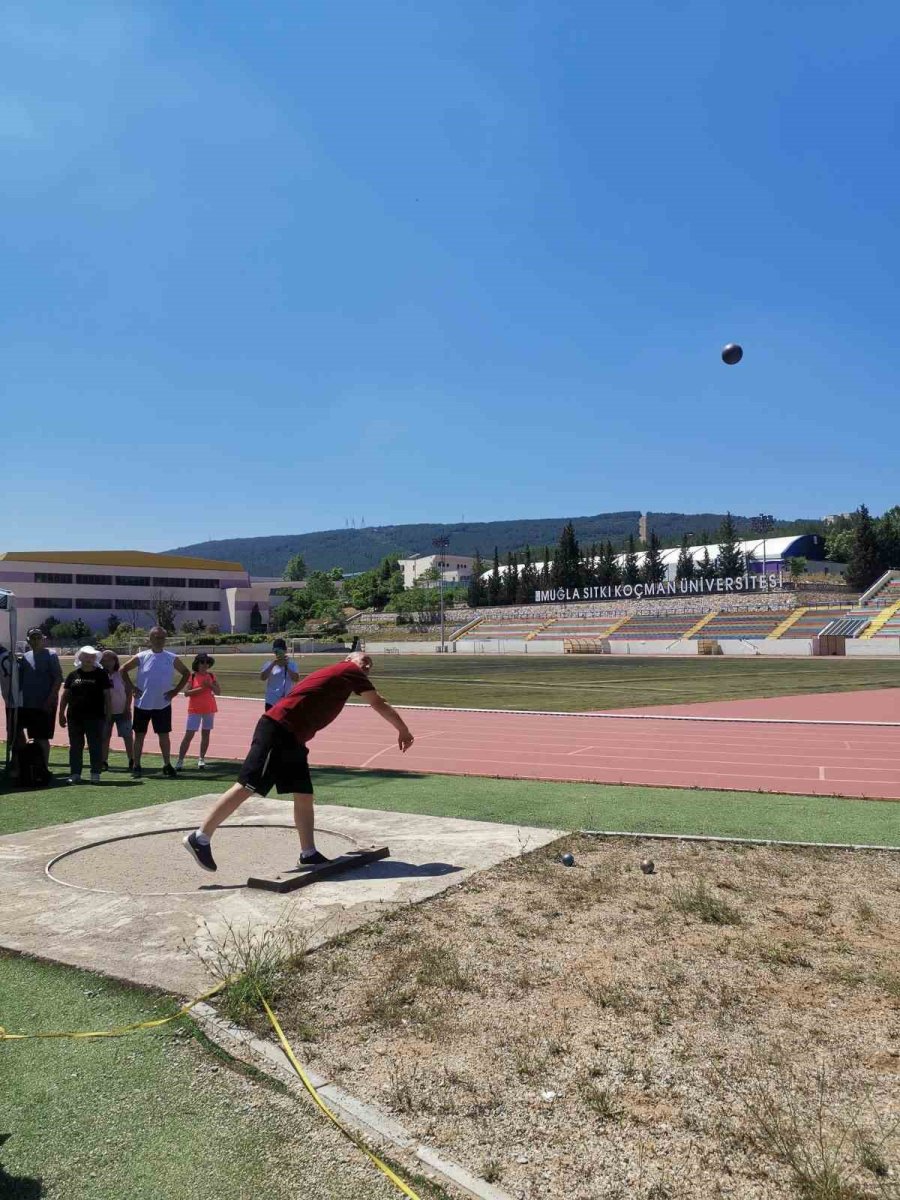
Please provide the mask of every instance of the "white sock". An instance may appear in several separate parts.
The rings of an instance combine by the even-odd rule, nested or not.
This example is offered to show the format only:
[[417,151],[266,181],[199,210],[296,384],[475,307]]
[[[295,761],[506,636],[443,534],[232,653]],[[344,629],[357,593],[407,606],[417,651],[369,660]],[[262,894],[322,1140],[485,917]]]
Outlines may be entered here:
[[314,845],[311,849],[301,851],[301,859],[305,859],[314,856],[317,852],[317,851]]
[[209,845],[211,840],[209,836],[205,834],[202,830],[198,829],[195,833],[195,840],[202,845]]

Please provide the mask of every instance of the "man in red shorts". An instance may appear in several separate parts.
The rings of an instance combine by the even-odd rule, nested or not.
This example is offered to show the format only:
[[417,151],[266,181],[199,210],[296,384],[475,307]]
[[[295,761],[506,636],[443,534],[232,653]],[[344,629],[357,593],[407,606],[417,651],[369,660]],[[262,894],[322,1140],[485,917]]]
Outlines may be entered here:
[[398,747],[404,753],[415,740],[402,718],[378,693],[367,677],[373,662],[367,654],[353,653],[344,661],[312,673],[269,709],[258,721],[249,752],[241,768],[237,782],[215,804],[200,827],[182,840],[183,844],[202,868],[211,872],[217,869],[211,850],[211,838],[218,827],[251,795],[265,796],[274,785],[278,793],[293,793],[295,823],[300,839],[300,866],[314,866],[329,861],[315,848],[314,829],[313,788],[309,772],[307,742],[336,718],[351,695],[357,694],[398,731]]

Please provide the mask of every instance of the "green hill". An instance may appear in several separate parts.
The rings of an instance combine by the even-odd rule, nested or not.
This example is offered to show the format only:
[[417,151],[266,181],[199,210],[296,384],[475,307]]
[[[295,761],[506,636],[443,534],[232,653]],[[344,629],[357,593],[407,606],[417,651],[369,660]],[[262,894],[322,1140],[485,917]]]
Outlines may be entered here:
[[[450,538],[450,551],[471,556],[478,549],[484,558],[492,555],[496,544],[501,555],[528,545],[537,548],[555,545],[567,517],[445,524],[413,524],[344,529],[294,534],[212,540],[174,548],[169,553],[240,561],[253,576],[280,576],[289,557],[301,553],[310,571],[340,567],[347,573],[368,570],[388,555],[408,556],[415,553],[432,553],[432,540],[441,534]],[[610,539],[618,548],[631,533],[637,538],[640,514],[637,510],[572,518],[578,539],[583,545]],[[664,546],[677,544],[686,531],[697,542],[705,531],[713,537],[725,514],[652,513],[648,515],[648,528],[656,531]],[[820,532],[821,522],[803,519],[776,521],[776,534]],[[750,536],[750,517],[734,517],[740,533]]]

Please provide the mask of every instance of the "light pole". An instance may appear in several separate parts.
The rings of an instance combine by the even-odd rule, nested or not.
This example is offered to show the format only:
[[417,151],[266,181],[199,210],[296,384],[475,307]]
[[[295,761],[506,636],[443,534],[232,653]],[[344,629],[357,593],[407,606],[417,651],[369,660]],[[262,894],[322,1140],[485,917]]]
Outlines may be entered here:
[[15,594],[4,589],[0,589],[0,609],[7,612],[10,644],[8,662],[0,661],[0,671],[8,671],[8,676],[5,682],[3,698],[7,705],[7,718],[9,725],[7,732],[5,752],[5,772],[10,773],[13,754],[17,746],[18,732],[19,704],[18,688],[19,688],[17,649],[17,616],[15,602]]
[[769,589],[766,550],[766,536],[771,532],[774,527],[774,519],[772,515],[762,513],[752,519],[751,526],[753,532],[762,537],[763,555],[763,572],[765,577],[767,593]]
[[439,551],[439,592],[441,653],[445,653],[445,624],[444,601],[444,556],[449,544],[449,538],[443,535],[433,539],[432,545]]

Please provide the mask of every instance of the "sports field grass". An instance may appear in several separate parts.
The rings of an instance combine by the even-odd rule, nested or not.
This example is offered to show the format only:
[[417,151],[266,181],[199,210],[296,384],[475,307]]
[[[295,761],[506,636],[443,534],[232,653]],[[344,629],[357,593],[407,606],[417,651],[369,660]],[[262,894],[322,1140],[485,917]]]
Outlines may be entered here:
[[[748,660],[720,658],[657,659],[602,656],[534,657],[530,656],[376,656],[372,679],[389,701],[399,704],[527,710],[583,711],[666,704],[698,702],[891,687],[900,687],[900,662],[887,660],[835,659]],[[258,677],[267,655],[217,655],[214,669],[225,695],[261,697],[265,688]],[[307,656],[300,658],[301,675],[336,661],[335,656]]]
[[[900,803],[761,793],[497,779],[322,767],[313,771],[319,809],[332,805],[575,830],[585,828],[653,833],[696,834],[788,840],[900,845]],[[148,806],[226,789],[234,780],[237,764],[218,761],[206,772],[187,771],[173,781],[154,774],[162,760],[146,757],[144,780],[134,782],[126,772],[124,756],[111,755],[112,770],[100,785],[57,786],[36,791],[6,790],[0,781],[0,835]],[[65,750],[53,748],[50,764],[62,780],[66,763]]]
[[[5,1200],[211,1200],[247,1200],[260,1196],[281,1200],[307,1195],[337,1200],[356,1195],[386,1200],[398,1193],[308,1103],[287,1097],[269,1084],[233,1070],[187,1020],[117,1039],[84,1041],[58,1039],[0,1045],[0,1196]],[[173,1012],[178,1005],[90,973],[0,954],[0,1021],[10,1032],[71,1029],[98,1030],[151,1019]],[[430,1189],[420,1194],[432,1198],[444,1194]]]

